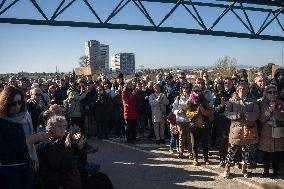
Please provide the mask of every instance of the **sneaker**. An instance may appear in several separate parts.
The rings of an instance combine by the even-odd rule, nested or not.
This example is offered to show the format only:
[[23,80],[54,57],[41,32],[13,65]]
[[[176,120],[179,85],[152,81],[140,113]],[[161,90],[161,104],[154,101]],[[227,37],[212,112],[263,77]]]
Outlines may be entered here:
[[241,169],[241,165],[239,163],[235,163],[234,166],[235,168],[240,169]]
[[171,149],[169,150],[170,154],[174,154],[174,151]]
[[248,172],[244,172],[243,175],[244,178],[248,178]]
[[222,173],[221,174],[222,177],[227,179],[228,177],[229,179],[229,172],[225,171]]
[[192,163],[194,166],[198,166],[198,160],[194,159]]
[[244,178],[248,178],[247,166],[248,165],[244,164],[242,166],[242,173]]

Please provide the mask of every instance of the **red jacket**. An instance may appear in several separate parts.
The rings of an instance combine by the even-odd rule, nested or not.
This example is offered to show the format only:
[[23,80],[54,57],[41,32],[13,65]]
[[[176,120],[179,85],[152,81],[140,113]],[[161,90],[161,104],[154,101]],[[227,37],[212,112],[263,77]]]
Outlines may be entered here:
[[124,119],[127,120],[132,120],[137,119],[139,114],[138,113],[136,106],[136,101],[137,103],[138,98],[137,94],[133,95],[132,92],[132,90],[127,89],[122,92],[122,97],[124,109]]

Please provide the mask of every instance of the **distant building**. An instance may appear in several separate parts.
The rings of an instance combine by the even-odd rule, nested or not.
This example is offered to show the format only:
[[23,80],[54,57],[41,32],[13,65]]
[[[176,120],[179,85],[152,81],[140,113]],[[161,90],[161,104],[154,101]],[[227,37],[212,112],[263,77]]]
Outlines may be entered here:
[[103,65],[104,63],[104,66],[105,70],[109,70],[109,45],[101,44],[100,47],[100,53],[102,54],[100,54],[102,62]]
[[111,61],[112,71],[118,71],[122,73],[127,75],[134,74],[135,72],[135,57],[134,53],[120,53],[116,54],[111,57]]
[[94,40],[90,40],[90,41],[85,42],[85,54],[88,58],[88,65],[86,69],[86,75],[93,74],[97,72],[108,72],[109,68],[109,46],[104,44],[102,44],[98,41]]

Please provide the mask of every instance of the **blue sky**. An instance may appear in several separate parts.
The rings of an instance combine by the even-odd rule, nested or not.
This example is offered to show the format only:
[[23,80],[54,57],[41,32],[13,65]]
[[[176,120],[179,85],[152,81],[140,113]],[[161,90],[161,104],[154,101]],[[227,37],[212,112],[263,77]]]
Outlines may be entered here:
[[[282,42],[265,41],[233,38],[180,34],[134,31],[79,28],[42,26],[0,24],[0,73],[25,71],[32,72],[54,72],[56,65],[60,71],[67,72],[78,66],[78,58],[84,54],[84,42],[93,39],[110,46],[110,55],[121,52],[133,52],[136,56],[136,65],[152,68],[182,65],[198,65],[200,66],[213,65],[217,59],[226,55],[237,59],[239,65],[255,65],[259,66],[271,62],[281,65],[282,59]],[[80,0],[73,5],[64,13],[58,17],[58,20],[68,20],[97,21],[86,6]],[[144,24],[149,25],[143,16],[131,2],[110,23]],[[0,17],[34,18],[39,19],[40,15],[36,11],[28,0],[21,0],[15,7],[2,15]],[[183,8],[179,7],[173,15],[163,26],[200,28]],[[95,10],[104,20],[118,1],[116,0],[96,0],[94,6]],[[240,24],[232,20],[237,19],[230,13],[216,26],[215,30],[232,30],[241,32],[244,31]],[[156,22],[162,18],[173,5],[167,5],[144,3]],[[199,8],[201,14],[204,18],[205,24],[209,25],[222,11],[222,9]],[[52,13],[59,1],[52,1],[57,3],[50,3],[51,1],[39,0],[40,6],[44,7],[48,16]],[[267,34],[284,35],[283,34],[275,21],[264,33]],[[256,14],[249,12],[250,17],[254,24],[259,25],[266,15],[264,14]],[[280,20],[284,20],[283,14]]]

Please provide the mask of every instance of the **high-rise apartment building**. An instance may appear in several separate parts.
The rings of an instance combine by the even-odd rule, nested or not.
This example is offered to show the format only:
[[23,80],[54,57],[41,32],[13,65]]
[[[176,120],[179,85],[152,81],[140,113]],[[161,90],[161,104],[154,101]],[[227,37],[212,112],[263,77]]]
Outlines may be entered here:
[[100,50],[101,54],[100,54],[101,56],[102,64],[104,64],[104,66],[105,70],[109,70],[109,45],[101,44],[100,46]]
[[135,73],[135,57],[134,53],[120,53],[113,55],[111,58],[111,62],[112,70],[114,71],[118,71],[124,74],[130,75]]
[[94,40],[90,40],[90,41],[85,42],[85,54],[88,58],[89,65],[87,66],[90,68],[91,74],[93,74],[97,72],[107,72],[109,69],[109,46],[107,45],[102,44],[98,41]]

